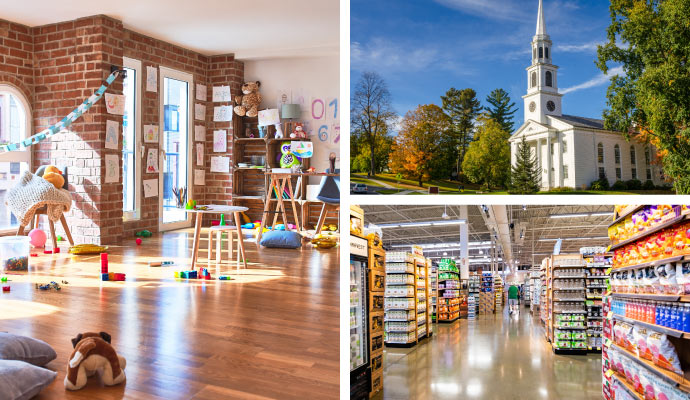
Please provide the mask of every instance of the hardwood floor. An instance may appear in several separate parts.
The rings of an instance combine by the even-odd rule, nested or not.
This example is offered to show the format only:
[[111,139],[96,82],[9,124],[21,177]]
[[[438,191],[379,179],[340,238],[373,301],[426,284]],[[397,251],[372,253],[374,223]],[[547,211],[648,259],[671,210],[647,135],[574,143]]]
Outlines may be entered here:
[[[175,281],[172,271],[188,269],[193,229],[187,229],[145,239],[143,245],[137,246],[132,238],[121,247],[111,246],[108,252],[110,272],[126,272],[127,282],[100,282],[100,256],[74,256],[66,254],[67,244],[63,242],[62,254],[33,256],[31,275],[9,275],[12,292],[0,294],[0,330],[39,338],[54,347],[59,356],[46,367],[58,372],[57,379],[36,398],[41,399],[190,399],[337,399],[339,391],[339,249],[317,250],[308,245],[301,250],[266,249],[259,251],[254,243],[246,242],[249,269],[235,272],[235,264],[210,265],[215,279],[220,271],[236,279],[231,281]],[[63,382],[68,358],[72,350],[70,339],[85,331],[105,331],[111,334],[115,349],[127,359],[125,384],[105,388],[98,377],[90,378],[86,388],[75,392],[65,391]],[[42,291],[35,288],[34,283],[53,282],[68,281],[61,291]],[[149,260],[175,260],[179,265],[167,267],[148,267]],[[206,262],[205,241],[201,242],[199,267]]]

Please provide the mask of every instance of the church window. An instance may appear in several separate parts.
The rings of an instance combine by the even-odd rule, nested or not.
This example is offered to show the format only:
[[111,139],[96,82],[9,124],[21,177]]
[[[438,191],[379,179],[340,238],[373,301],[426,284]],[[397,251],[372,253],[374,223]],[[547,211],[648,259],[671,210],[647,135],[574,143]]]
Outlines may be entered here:
[[604,179],[606,178],[605,169],[604,167],[599,167],[599,179]]
[[539,58],[542,59],[543,57],[543,48],[541,47],[539,47]]
[[621,163],[621,158],[620,147],[617,143],[614,147],[614,155],[616,165]]
[[621,176],[622,176],[621,173],[622,172],[620,167],[617,167],[616,170],[616,178],[617,180],[621,180],[622,179]]
[[537,76],[536,72],[532,72],[531,81],[531,87],[536,87],[537,85]]
[[[648,167],[651,163],[651,159],[650,150],[651,149],[647,148],[645,150],[645,163]],[[650,179],[652,178],[647,178]]]
[[564,179],[568,179],[568,167],[567,165],[563,165],[563,177]]
[[546,83],[545,83],[547,87],[552,87],[553,85],[553,80],[551,71],[546,71],[546,80],[545,78]]
[[549,59],[549,49],[547,46],[545,49],[545,58],[548,59]]
[[646,179],[648,180],[652,180],[652,177],[651,168],[647,168],[646,173]]
[[604,151],[603,144],[601,143],[599,143],[597,147],[598,163],[604,163]]
[[632,171],[632,179],[638,180],[636,179],[638,179],[637,172],[637,168],[634,168],[633,166]]
[[634,146],[632,145],[631,144],[630,151],[631,163],[634,167],[637,164],[636,159],[636,150]]

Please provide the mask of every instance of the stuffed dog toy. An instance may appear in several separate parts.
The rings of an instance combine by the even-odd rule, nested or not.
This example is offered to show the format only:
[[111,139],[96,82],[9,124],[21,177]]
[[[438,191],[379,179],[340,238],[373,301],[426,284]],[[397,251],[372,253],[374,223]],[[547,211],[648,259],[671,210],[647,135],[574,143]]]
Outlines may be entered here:
[[105,385],[110,386],[124,382],[126,378],[124,371],[126,364],[124,357],[118,355],[111,344],[111,336],[105,332],[96,333],[92,332],[85,332],[72,339],[74,350],[69,359],[67,373],[64,383],[67,390],[78,390],[84,387],[87,382],[87,378],[93,376],[98,370]]

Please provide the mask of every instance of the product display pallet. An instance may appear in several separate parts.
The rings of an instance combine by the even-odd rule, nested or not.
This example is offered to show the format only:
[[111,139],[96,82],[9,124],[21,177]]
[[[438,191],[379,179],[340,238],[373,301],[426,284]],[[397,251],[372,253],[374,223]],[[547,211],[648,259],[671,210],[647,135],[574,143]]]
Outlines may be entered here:
[[386,284],[385,297],[385,331],[384,342],[387,347],[411,347],[417,344],[421,339],[432,335],[431,328],[432,317],[430,312],[431,308],[430,272],[431,261],[424,258],[421,248],[413,248],[414,253],[400,252],[386,252],[385,279]]

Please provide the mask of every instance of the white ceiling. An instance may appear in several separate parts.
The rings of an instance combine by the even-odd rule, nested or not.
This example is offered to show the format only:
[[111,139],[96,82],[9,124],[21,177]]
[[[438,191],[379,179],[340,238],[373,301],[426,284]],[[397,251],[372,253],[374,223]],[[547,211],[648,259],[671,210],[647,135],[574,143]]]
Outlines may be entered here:
[[319,56],[339,54],[339,0],[192,0],[188,1],[174,0],[34,0],[28,1],[0,0],[0,18],[30,26],[36,26],[65,21],[87,16],[102,14],[121,20],[126,28],[208,55],[234,53],[237,59],[250,59]]

